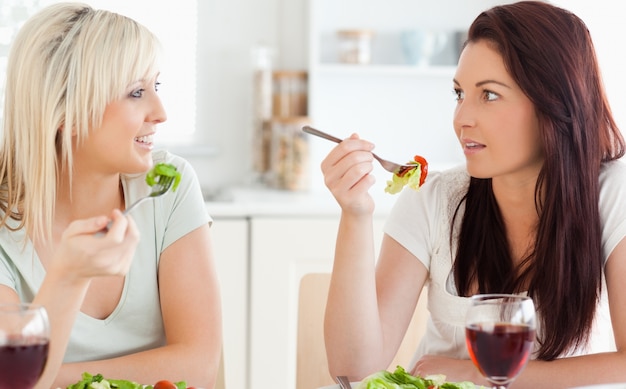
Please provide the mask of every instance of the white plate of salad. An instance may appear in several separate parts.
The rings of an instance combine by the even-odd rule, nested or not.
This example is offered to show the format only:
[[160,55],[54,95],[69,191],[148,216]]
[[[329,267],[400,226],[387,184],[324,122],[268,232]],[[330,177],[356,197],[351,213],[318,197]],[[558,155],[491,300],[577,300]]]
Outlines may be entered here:
[[185,381],[172,382],[165,380],[158,381],[153,385],[143,385],[133,381],[127,380],[106,378],[101,374],[93,375],[87,372],[84,372],[80,381],[66,387],[66,389],[194,389],[187,386]]

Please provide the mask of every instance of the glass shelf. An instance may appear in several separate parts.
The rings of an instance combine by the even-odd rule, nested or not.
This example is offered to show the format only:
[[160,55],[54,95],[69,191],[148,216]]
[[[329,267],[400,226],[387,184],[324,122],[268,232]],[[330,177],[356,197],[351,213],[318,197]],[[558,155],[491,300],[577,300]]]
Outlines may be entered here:
[[453,77],[456,70],[456,66],[422,66],[400,65],[371,64],[367,65],[342,64],[333,63],[325,63],[315,65],[314,73],[319,76],[325,75],[358,76],[386,76],[409,77],[444,77],[449,78]]

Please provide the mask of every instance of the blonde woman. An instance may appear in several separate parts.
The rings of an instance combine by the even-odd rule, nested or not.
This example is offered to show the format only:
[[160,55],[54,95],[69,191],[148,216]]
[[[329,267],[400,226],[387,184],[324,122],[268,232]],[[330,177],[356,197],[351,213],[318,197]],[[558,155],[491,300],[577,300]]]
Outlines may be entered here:
[[[196,176],[187,161],[163,151],[153,151],[153,136],[167,116],[158,96],[158,40],[145,28],[128,17],[76,3],[50,5],[28,20],[19,32],[9,53],[2,142],[0,152],[0,302],[29,301],[45,306],[51,322],[50,356],[38,388],[63,387],[80,379],[83,371],[152,385],[160,379],[186,380],[189,386],[214,387],[221,346],[221,310],[210,237],[210,217],[206,212]],[[183,175],[178,189],[142,205],[125,217],[120,211],[150,191],[144,180],[146,172],[157,162],[173,163]],[[107,234],[97,234],[111,221]]]

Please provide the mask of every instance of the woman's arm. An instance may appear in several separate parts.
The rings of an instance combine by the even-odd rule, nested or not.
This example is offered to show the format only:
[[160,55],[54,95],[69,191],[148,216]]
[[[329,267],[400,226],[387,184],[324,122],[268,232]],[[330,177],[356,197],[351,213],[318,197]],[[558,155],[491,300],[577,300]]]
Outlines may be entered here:
[[[373,185],[371,144],[353,135],[332,150],[321,164],[327,186],[342,208],[340,223],[336,243],[335,256],[329,291],[324,324],[325,341],[331,375],[346,375],[354,379],[359,379],[373,371],[385,369],[397,351],[414,310],[426,273],[425,268],[411,254],[390,238],[384,238],[378,270],[375,265],[373,226],[373,201],[367,190]],[[413,298],[406,300],[407,294]]]
[[[334,265],[325,319],[325,331],[326,345],[331,375],[347,375],[353,380],[359,380],[373,372],[387,369],[397,352],[408,327],[427,276],[427,270],[418,259],[397,242],[384,234],[379,260],[374,273],[373,259],[368,263],[356,261],[357,257],[340,262],[338,253]],[[337,246],[352,247],[362,245],[362,241],[348,238],[340,232],[337,241]],[[344,255],[344,259],[350,256]]]
[[221,307],[218,281],[214,264],[209,225],[204,225],[184,236],[165,249],[161,256],[159,268],[159,282],[161,305],[164,321],[167,344],[162,347],[112,359],[88,362],[73,363],[64,365],[55,383],[60,388],[77,381],[85,371],[101,373],[105,376],[132,380],[145,384],[152,384],[163,379],[174,381],[185,380],[189,386],[205,387],[210,388],[214,386],[220,361],[222,333],[221,326]]
[[[108,232],[103,236],[94,235],[108,224],[108,218],[100,217],[76,221],[70,224],[63,234],[61,242],[46,269],[46,276],[32,303],[45,306],[50,321],[51,339],[47,364],[37,387],[44,388],[56,387],[52,383],[61,365],[76,316],[80,309],[92,278],[99,276],[120,276],[126,274],[130,266],[139,238],[139,233],[132,219],[123,215],[117,209],[113,214],[113,222]],[[18,295],[4,292],[0,298],[14,299]]]

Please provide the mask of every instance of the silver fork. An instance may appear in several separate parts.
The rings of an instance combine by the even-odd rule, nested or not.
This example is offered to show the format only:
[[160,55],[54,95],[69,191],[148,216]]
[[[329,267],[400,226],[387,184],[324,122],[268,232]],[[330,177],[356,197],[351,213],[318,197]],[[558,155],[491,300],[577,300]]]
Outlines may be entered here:
[[158,181],[153,184],[151,193],[137,200],[133,203],[127,208],[124,210],[123,214],[127,214],[134,208],[141,203],[148,199],[158,197],[164,194],[169,190],[173,183],[176,177],[170,176],[160,176]]
[[342,389],[351,389],[351,385],[350,382],[346,376],[337,376],[336,379]]
[[[128,214],[129,212],[141,203],[149,199],[158,197],[164,194],[169,190],[173,183],[176,177],[164,176],[160,176],[158,182],[157,180],[151,188],[153,190],[146,196],[140,198],[134,202],[127,208],[123,212],[124,215]],[[96,233],[96,235],[103,235],[107,231],[108,231],[112,224],[112,222],[109,222],[106,227],[102,230]]]
[[[414,169],[416,165],[404,165],[389,161],[380,157],[374,153],[372,153],[373,157],[379,162],[384,169],[397,175],[401,176],[409,170]],[[307,133],[329,140],[340,144],[343,140],[334,136],[309,126],[305,126],[301,129]]]

